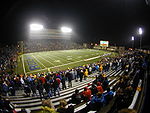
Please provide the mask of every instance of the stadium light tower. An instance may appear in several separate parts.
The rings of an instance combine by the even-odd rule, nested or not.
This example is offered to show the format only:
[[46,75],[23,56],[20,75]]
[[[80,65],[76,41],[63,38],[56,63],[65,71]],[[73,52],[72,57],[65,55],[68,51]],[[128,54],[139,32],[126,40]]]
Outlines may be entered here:
[[140,48],[141,50],[142,42],[142,36],[143,32],[142,28],[140,28],[138,29],[138,33],[140,36]]
[[72,29],[68,27],[63,26],[62,28],[61,26],[61,31],[64,33],[71,33],[72,31]]
[[43,25],[39,24],[30,24],[30,30],[33,31],[39,31],[43,29],[44,29]]

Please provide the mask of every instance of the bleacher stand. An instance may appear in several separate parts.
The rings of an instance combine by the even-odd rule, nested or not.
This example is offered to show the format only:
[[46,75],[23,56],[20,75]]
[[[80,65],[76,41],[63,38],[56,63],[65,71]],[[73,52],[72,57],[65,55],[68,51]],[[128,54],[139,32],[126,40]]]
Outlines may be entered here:
[[[85,106],[80,110],[73,110],[76,112],[85,113],[91,110],[100,111],[103,107],[108,106],[112,99],[114,102],[109,112],[112,113],[117,113],[120,109],[126,108],[130,105],[139,82],[139,80],[143,80],[146,67],[144,60],[144,55],[136,52],[131,54],[124,53],[124,56],[113,58],[107,58],[102,60],[102,61],[84,66],[74,67],[76,68],[57,72],[46,73],[42,73],[34,74],[37,76],[25,75],[17,75],[12,72],[12,68],[16,66],[16,57],[17,57],[16,53],[17,49],[12,49],[12,47],[6,47],[0,54],[5,54],[0,57],[1,66],[0,70],[3,76],[0,77],[0,92],[3,97],[8,97],[12,95],[16,95],[15,91],[21,89],[20,86],[25,92],[27,97],[31,97],[32,96],[36,98],[40,98],[41,101],[38,104],[42,101],[43,110],[47,110],[50,108],[53,113],[57,110],[61,113],[66,110],[67,103],[68,101],[76,106],[82,104]],[[57,50],[62,49],[72,49],[78,46],[78,48],[82,48],[82,46],[79,46],[70,42],[69,45],[63,45],[67,43],[63,41],[61,42],[55,42],[57,46],[53,46],[53,42],[52,40],[50,46],[48,41],[43,47],[42,40],[38,40],[41,42],[34,42],[36,41],[26,43],[25,48],[25,52]],[[96,79],[92,80],[91,79],[92,85],[85,86],[81,87],[79,91],[75,90],[72,83],[73,80],[77,82],[81,83],[85,80],[82,80],[87,68],[88,73],[92,74],[96,73]],[[64,102],[60,102],[60,106],[58,108],[58,104],[54,105],[59,109],[52,107],[51,103],[46,102],[41,100],[45,99],[50,98],[55,99],[60,96],[67,99],[62,101]],[[112,71],[115,73],[114,77],[116,77],[111,84],[105,73],[110,72],[108,71]],[[8,101],[1,97],[0,100],[2,108],[0,109],[6,108],[6,106],[9,111]],[[75,94],[69,93],[70,97],[68,97],[64,94],[60,94],[62,90],[69,90],[73,92],[75,91]],[[4,71],[7,69],[11,69],[10,74]],[[30,45],[37,45],[32,47],[34,48],[29,49]],[[121,73],[120,76],[115,76],[122,71],[122,75]],[[68,86],[65,85],[65,82],[68,82]],[[74,75],[75,69],[77,76]],[[78,76],[81,79],[78,82]],[[73,99],[70,100],[71,94]],[[73,108],[71,105],[69,109]],[[45,87],[48,85],[49,83],[49,87]],[[4,57],[9,54],[6,58]],[[81,101],[80,98],[80,93],[81,95]],[[116,85],[111,85],[114,83]],[[57,91],[58,97],[56,94]],[[6,105],[3,103],[7,103]],[[64,46],[64,48],[61,47]]]

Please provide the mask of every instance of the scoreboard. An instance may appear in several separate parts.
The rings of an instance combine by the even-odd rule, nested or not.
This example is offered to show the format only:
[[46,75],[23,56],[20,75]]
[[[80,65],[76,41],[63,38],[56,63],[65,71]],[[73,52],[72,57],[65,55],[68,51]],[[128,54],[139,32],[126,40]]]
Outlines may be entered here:
[[103,47],[108,47],[109,45],[109,41],[100,41],[100,46]]

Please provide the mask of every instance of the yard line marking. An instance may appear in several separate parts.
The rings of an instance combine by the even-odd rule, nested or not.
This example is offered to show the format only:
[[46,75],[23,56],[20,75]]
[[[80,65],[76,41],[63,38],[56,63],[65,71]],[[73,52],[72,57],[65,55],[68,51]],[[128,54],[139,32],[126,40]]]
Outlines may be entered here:
[[54,64],[44,58],[43,58],[39,55],[38,55],[40,58],[53,65],[54,65]]
[[67,60],[72,60],[72,58],[67,58]]
[[[60,60],[61,58],[64,62],[68,62],[68,61],[73,59],[72,56],[67,56],[60,54],[62,53],[57,53],[61,56],[58,57],[56,54],[55,56],[59,58]],[[64,56],[64,58],[60,57],[63,56]]]
[[[44,68],[45,66],[45,69],[47,69],[45,65],[34,56],[32,55],[30,56],[34,57]],[[32,72],[33,72],[33,71],[32,70]]]
[[[76,58],[76,56],[75,57],[73,57],[73,53],[69,53],[68,56],[72,57],[73,58],[73,60],[78,60],[78,58]],[[67,56],[63,54],[59,53],[58,54],[60,54],[60,56],[64,56],[65,58],[67,58]],[[66,60],[67,62],[69,62]],[[69,54],[71,54],[69,55]],[[71,55],[71,56],[70,55]]]
[[80,60],[78,61],[72,62],[60,65],[52,67],[49,68],[52,68],[64,66],[70,64],[72,64],[77,63],[82,61],[84,60]]
[[69,57],[73,57],[71,56],[66,56]]
[[25,66],[24,64],[24,60],[23,56],[25,55],[22,55],[22,62],[24,74],[26,74]]
[[60,62],[60,60],[56,60],[53,62]]
[[[49,55],[45,56],[48,57],[50,59],[56,60],[55,59],[50,57]],[[56,57],[60,59],[61,59],[63,58],[57,57],[56,55],[53,57]],[[60,63],[62,63],[61,60]],[[65,59],[63,59],[63,60],[64,60]]]
[[[51,55],[49,54],[45,57],[49,57],[48,58],[53,60],[54,61],[55,61],[57,57],[57,59],[61,59],[63,60],[61,61],[58,63],[63,64],[64,64],[64,63],[65,62],[69,62],[67,60],[60,57],[62,55],[61,53],[60,56],[57,56],[56,53],[53,57],[55,58],[52,58],[48,55]],[[62,61],[65,61],[63,62]]]
[[[79,63],[77,62],[86,61],[84,60],[86,59],[77,61],[64,64],[55,66],[53,67],[49,67],[49,69],[50,69],[63,66],[70,64]],[[47,70],[47,68],[39,70],[36,71],[28,72],[26,73],[30,73],[37,72],[43,70]],[[99,58],[103,56],[105,55],[102,55],[102,56],[98,56],[93,58],[98,58],[99,57]],[[108,54],[107,54],[104,56],[112,54],[110,53]],[[39,62],[40,62],[40,61],[39,60]]]
[[[69,57],[67,56],[62,55],[64,54],[59,53],[55,54],[54,58],[55,57],[56,57],[63,60],[64,62],[68,62],[69,61],[65,59],[67,58],[71,58],[72,56]],[[64,56],[64,58],[60,57],[63,56]],[[63,63],[62,61],[61,64]],[[58,54],[59,56],[57,56]]]

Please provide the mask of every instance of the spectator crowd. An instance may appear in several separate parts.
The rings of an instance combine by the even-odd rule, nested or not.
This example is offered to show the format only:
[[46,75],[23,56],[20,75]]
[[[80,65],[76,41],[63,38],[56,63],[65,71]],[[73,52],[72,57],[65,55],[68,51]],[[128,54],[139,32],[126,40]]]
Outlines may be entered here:
[[83,48],[82,44],[79,44],[74,42],[70,40],[58,39],[60,40],[56,39],[58,40],[55,39],[51,40],[53,39],[49,40],[42,40],[38,39],[40,40],[36,40],[32,39],[34,40],[25,41],[24,44],[24,52],[27,53],[33,52],[46,51],[61,50],[76,49],[81,49]]
[[9,71],[11,73],[13,73],[15,66],[16,68],[17,62],[17,47],[14,45],[6,45],[2,47],[0,47],[0,74],[5,74]]
[[[92,64],[88,64],[71,69],[55,72],[46,72],[34,74],[24,75],[14,74],[13,72],[9,74],[4,72],[7,68],[12,69],[16,66],[16,60],[17,54],[15,53],[18,51],[11,46],[11,47],[2,48],[0,52],[1,55],[0,60],[0,71],[3,73],[0,77],[0,94],[2,94],[0,97],[0,103],[1,109],[6,109],[8,104],[5,104],[7,101],[2,98],[2,96],[15,96],[17,90],[24,90],[25,96],[36,96],[40,95],[40,98],[42,102],[43,107],[42,109],[46,111],[50,111],[50,113],[55,113],[56,111],[60,113],[67,113],[69,110],[69,113],[74,112],[74,107],[67,105],[71,103],[77,105],[84,102],[88,105],[79,112],[85,113],[91,110],[99,111],[102,107],[109,104],[112,99],[114,99],[114,103],[110,111],[117,111],[123,108],[127,108],[130,104],[133,98],[134,93],[136,89],[139,79],[143,79],[143,76],[146,70],[147,64],[146,56],[144,54],[137,52],[130,52],[132,53],[127,52],[117,57],[113,58],[104,58],[100,61]],[[68,103],[66,100],[60,100],[60,106],[56,109],[52,104],[50,98],[53,96],[60,96],[60,90],[64,90],[72,87],[72,81],[78,82],[82,82],[83,79],[87,79],[88,75],[92,74],[97,72],[99,73],[95,75],[96,79],[91,84],[89,83],[84,89],[81,93],[77,88]],[[118,71],[120,68],[125,73],[121,76],[119,76],[119,80],[116,85],[112,88],[110,88],[109,81],[106,74],[109,70],[113,70]],[[42,47],[37,43],[40,49]],[[58,49],[57,47],[54,49]],[[34,52],[34,47],[33,50]]]

